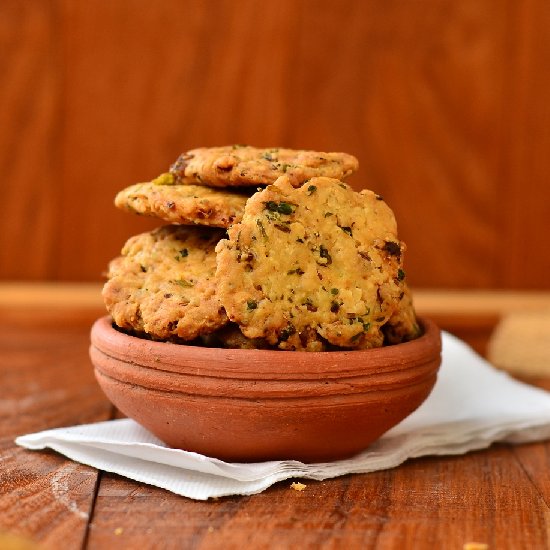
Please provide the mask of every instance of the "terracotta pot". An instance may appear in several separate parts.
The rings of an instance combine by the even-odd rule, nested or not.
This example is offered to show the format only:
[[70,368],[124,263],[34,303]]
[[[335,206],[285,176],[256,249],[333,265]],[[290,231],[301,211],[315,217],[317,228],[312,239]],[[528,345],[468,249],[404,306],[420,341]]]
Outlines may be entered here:
[[170,446],[196,452],[230,461],[253,461],[287,459],[315,462],[344,458],[358,453],[416,409],[428,396],[435,382],[440,362],[440,331],[430,320],[422,319],[424,334],[416,340],[398,345],[362,351],[310,352],[206,348],[150,341],[127,335],[113,328],[110,317],[102,317],[92,327],[91,357],[98,382],[111,402]]

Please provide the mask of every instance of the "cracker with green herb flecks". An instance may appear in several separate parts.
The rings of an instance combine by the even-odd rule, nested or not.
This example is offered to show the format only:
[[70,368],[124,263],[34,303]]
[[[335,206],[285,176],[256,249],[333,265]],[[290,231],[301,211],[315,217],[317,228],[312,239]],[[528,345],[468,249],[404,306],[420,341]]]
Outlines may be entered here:
[[187,341],[212,332],[226,324],[228,320],[217,294],[214,277],[216,268],[215,245],[226,233],[218,229],[181,226],[172,225],[159,228],[151,232],[138,235],[129,239],[122,250],[122,255],[111,262],[108,275],[109,279],[103,288],[103,297],[108,310],[117,326],[124,329],[146,334],[155,339],[179,339]]
[[244,335],[250,338],[264,338],[271,344],[287,350],[322,350],[324,341],[336,346],[361,349],[382,346],[384,338],[382,328],[397,310],[404,295],[404,272],[402,268],[404,245],[398,238],[395,219],[391,210],[378,195],[370,191],[355,192],[347,185],[338,180],[322,177],[312,179],[295,189],[287,177],[283,177],[248,200],[242,221],[228,229],[228,237],[216,246],[218,293],[230,320],[238,323]]
[[168,174],[164,174],[152,182],[136,184],[128,187],[118,193],[115,199],[115,205],[124,210],[143,215],[153,216],[172,223],[193,225],[194,224],[226,228],[236,221],[240,221],[248,197],[255,191],[216,189],[195,185],[174,185],[169,183],[174,180]]
[[170,173],[174,178],[174,183],[191,184],[199,184],[216,187],[259,185],[272,184],[279,176],[286,175],[290,183],[296,187],[312,177],[325,176],[342,180],[358,169],[358,160],[350,154],[337,152],[322,152],[276,148],[259,148],[248,146],[233,145],[227,146],[194,149],[182,154],[171,168]]

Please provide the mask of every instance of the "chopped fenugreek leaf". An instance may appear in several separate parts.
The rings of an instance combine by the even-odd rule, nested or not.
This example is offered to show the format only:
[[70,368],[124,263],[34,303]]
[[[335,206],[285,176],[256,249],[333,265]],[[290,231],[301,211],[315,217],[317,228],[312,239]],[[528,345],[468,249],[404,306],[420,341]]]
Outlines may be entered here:
[[290,226],[283,223],[275,223],[274,226],[277,229],[286,233],[290,233],[291,231]]
[[295,334],[296,330],[294,326],[291,324],[288,325],[283,329],[282,330],[279,337],[280,341],[286,341],[291,335]]
[[351,236],[352,236],[352,231],[351,227],[340,227],[344,232]]
[[368,252],[364,251],[358,251],[358,253],[361,257],[370,262],[372,260]]
[[248,310],[252,310],[256,309],[258,305],[256,301],[252,300],[248,300],[247,303],[247,308]]
[[339,289],[337,288],[331,288],[331,291],[330,291],[332,295],[336,295],[339,294]]
[[384,250],[389,254],[395,256],[399,258],[401,255],[401,248],[399,244],[395,242],[391,241],[386,241],[384,245]]
[[400,268],[401,269],[398,269],[397,277],[398,281],[403,281],[405,278],[406,274],[404,270]]
[[318,188],[314,185],[310,185],[307,190],[309,195],[313,194],[316,190]]
[[319,251],[320,257],[327,260],[327,261],[325,265],[329,265],[332,263],[332,259],[329,253],[327,248],[322,245],[320,245]]
[[267,240],[268,238],[268,236],[261,220],[256,220],[256,222],[259,228],[261,234],[263,238]]
[[184,279],[176,279],[178,280],[173,280],[172,282],[180,286],[185,288],[189,288],[194,286],[194,283],[191,282]]
[[285,202],[278,203],[274,201],[268,201],[264,203],[266,209],[272,212],[276,212],[282,214],[289,215],[293,213],[295,206]]

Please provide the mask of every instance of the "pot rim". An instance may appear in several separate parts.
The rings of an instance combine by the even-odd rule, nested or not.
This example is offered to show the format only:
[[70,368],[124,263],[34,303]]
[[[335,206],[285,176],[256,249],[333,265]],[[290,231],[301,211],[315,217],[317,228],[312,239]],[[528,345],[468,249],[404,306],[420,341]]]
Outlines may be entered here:
[[360,376],[368,373],[384,373],[407,369],[429,361],[441,354],[441,341],[440,330],[431,319],[419,317],[418,321],[424,333],[417,339],[395,345],[369,349],[322,352],[213,348],[147,340],[124,333],[114,328],[111,316],[103,316],[95,322],[91,331],[91,351],[101,353],[121,361],[160,370],[209,376],[267,378],[279,375],[283,377],[291,375],[295,378],[340,378],[344,376]]

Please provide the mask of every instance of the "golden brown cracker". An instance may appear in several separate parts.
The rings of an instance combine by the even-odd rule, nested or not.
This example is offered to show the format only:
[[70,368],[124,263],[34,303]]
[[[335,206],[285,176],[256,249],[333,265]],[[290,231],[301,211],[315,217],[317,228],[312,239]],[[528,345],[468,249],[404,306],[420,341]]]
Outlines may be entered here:
[[324,342],[347,348],[365,348],[382,346],[384,337],[382,328],[397,310],[404,291],[404,274],[402,267],[404,244],[398,239],[395,219],[391,210],[377,194],[367,190],[357,193],[341,181],[323,177],[312,179],[295,189],[287,177],[281,177],[276,183],[257,193],[248,201],[242,221],[228,229],[228,239],[220,241],[216,249],[218,256],[217,278],[219,295],[230,319],[239,324],[244,335],[250,338],[263,338],[282,349],[315,351],[324,349]]
[[[168,222],[191,225],[196,224],[224,228],[241,219],[247,199],[253,193],[242,190],[224,190],[195,185],[170,185],[151,182],[132,185],[119,192],[115,199],[115,205],[121,209],[138,214],[156,217]],[[163,181],[161,177],[156,180]]]
[[217,187],[252,185],[265,185],[273,183],[282,175],[286,175],[293,186],[299,186],[309,178],[322,176],[343,179],[358,169],[358,160],[348,153],[330,152],[321,152],[280,148],[259,148],[248,146],[229,146],[194,149],[182,154],[169,171],[174,177],[176,183],[191,184],[199,184]]
[[109,279],[103,289],[104,301],[116,325],[124,329],[146,334],[156,339],[173,339],[192,340],[201,335],[210,333],[227,323],[227,317],[218,297],[214,278],[216,263],[214,248],[225,232],[215,229],[172,225],[159,228],[153,231],[129,238],[122,251],[122,256],[112,261],[109,267]]

